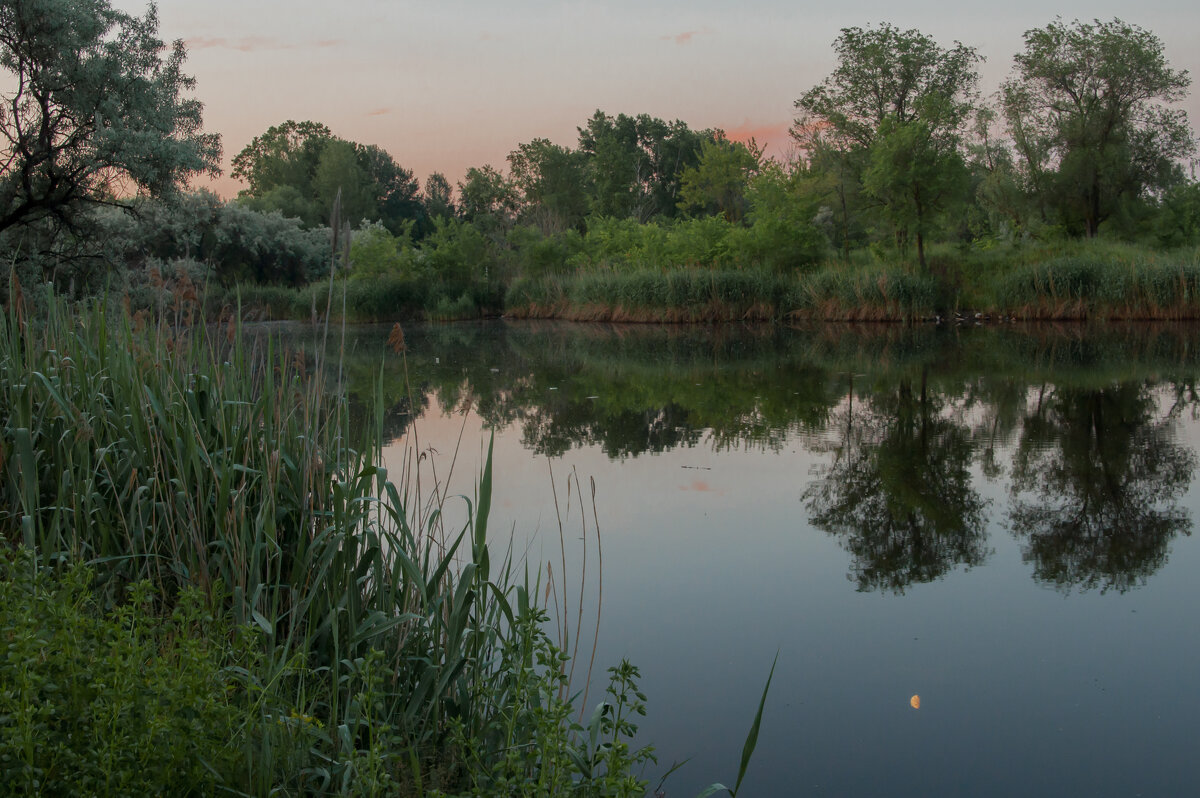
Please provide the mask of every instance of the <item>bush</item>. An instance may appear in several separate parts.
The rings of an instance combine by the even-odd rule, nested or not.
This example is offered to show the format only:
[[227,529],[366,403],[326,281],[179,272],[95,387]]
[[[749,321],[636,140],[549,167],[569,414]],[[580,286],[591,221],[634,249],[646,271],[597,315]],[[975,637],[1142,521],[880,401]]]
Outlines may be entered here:
[[149,581],[130,586],[126,602],[103,612],[88,587],[96,574],[77,564],[59,574],[39,564],[30,550],[0,551],[0,638],[7,642],[0,667],[0,769],[8,796],[77,795],[208,795],[220,786],[237,782],[245,764],[238,740],[248,733],[251,701],[244,685],[232,675],[253,666],[255,642],[247,632],[212,614],[198,591],[184,591],[171,614],[160,618]]

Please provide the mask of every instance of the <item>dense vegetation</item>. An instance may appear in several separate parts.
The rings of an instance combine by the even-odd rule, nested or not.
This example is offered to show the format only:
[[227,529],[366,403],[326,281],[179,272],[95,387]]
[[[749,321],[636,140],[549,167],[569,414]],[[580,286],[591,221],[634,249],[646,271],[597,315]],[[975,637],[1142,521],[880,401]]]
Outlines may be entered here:
[[[978,95],[978,52],[958,42],[948,49],[920,32],[883,25],[846,28],[834,43],[838,66],[821,84],[798,88],[792,158],[766,159],[757,144],[649,116],[597,112],[580,126],[574,148],[539,139],[516,145],[504,170],[488,165],[469,169],[456,188],[439,172],[421,182],[382,148],[341,139],[322,122],[288,120],[257,136],[233,158],[233,174],[247,186],[234,201],[176,191],[188,175],[216,168],[217,138],[203,133],[178,46],[154,72],[132,57],[164,49],[134,17],[80,4],[75,12],[92,21],[72,29],[46,24],[38,2],[3,3],[4,67],[22,77],[0,126],[10,160],[0,184],[0,249],[28,291],[51,282],[71,297],[103,291],[146,307],[156,285],[183,272],[217,307],[240,300],[248,312],[307,320],[323,305],[340,308],[353,320],[474,317],[482,314],[681,321],[756,318],[898,319],[971,312],[1028,317],[1198,317],[1200,308],[1194,289],[1200,231],[1200,185],[1184,169],[1196,150],[1192,129],[1176,103],[1187,93],[1191,78],[1170,66],[1157,36],[1120,20],[1050,24],[1027,32],[1011,76],[991,99]],[[329,261],[330,213],[336,200],[353,229],[347,258]],[[130,31],[136,46],[111,57],[117,31]],[[112,194],[116,175],[141,191],[132,199]]]
[[[7,73],[0,124],[0,299],[0,638],[0,770],[8,793],[317,795],[466,794],[643,795],[650,750],[629,747],[645,702],[631,664],[612,667],[606,698],[582,712],[567,630],[553,640],[538,600],[543,584],[488,544],[490,461],[465,507],[463,527],[447,527],[448,490],[414,460],[401,475],[380,468],[385,375],[372,376],[370,409],[353,425],[344,398],[351,363],[327,347],[331,319],[462,318],[488,314],[689,321],[779,317],[911,318],[969,308],[1032,316],[1200,316],[1200,186],[1182,170],[1195,141],[1175,103],[1189,87],[1152,34],[1117,21],[1033,29],[994,108],[978,102],[975,51],[888,26],[842,31],[836,72],[797,100],[794,160],[766,160],[756,144],[649,116],[597,113],[580,126],[574,149],[541,139],[516,146],[504,172],[490,165],[470,169],[455,189],[437,172],[423,184],[381,147],[341,139],[319,121],[286,121],[260,134],[232,160],[247,188],[233,202],[185,189],[188,178],[218,169],[220,138],[204,131],[182,45],[159,41],[155,9],[134,17],[100,0],[0,0],[0,65]],[[241,315],[325,319],[321,341],[302,348],[242,335]],[[860,503],[855,496],[817,496],[819,506]],[[738,776],[740,784],[759,724],[755,720]],[[544,448],[564,445],[552,428]]]
[[[611,669],[609,693],[586,715],[576,705],[587,665],[575,668],[561,647],[571,643],[569,625],[552,642],[545,613],[537,606],[541,580],[489,546],[490,456],[472,498],[456,498],[420,460],[391,476],[379,466],[380,420],[357,435],[335,390],[342,371],[319,341],[295,350],[269,338],[247,339],[235,321],[218,327],[187,324],[194,301],[179,291],[174,309],[155,324],[97,307],[74,309],[54,298],[40,317],[22,300],[13,300],[0,320],[0,453],[3,457],[0,572],[0,626],[8,651],[0,663],[0,770],[8,795],[101,794],[385,795],[430,793],[643,795],[650,750],[629,747],[645,699],[636,689],[637,669],[625,663]],[[467,518],[462,528],[449,527],[448,514]]]

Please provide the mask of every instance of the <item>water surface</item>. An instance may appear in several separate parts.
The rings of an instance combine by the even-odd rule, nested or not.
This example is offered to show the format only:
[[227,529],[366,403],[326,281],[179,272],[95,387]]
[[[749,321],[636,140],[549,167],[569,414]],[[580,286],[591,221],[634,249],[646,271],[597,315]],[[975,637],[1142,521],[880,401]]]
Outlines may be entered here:
[[556,580],[550,603],[590,655],[597,600],[602,608],[590,704],[600,699],[601,669],[626,657],[639,666],[650,706],[641,734],[658,749],[660,775],[673,761],[692,759],[661,788],[670,796],[692,796],[714,779],[731,783],[767,671],[778,652],[778,664],[744,795],[1176,795],[1192,793],[1200,768],[1197,752],[1200,556],[1195,540],[1200,329],[1190,326],[937,329],[931,327],[695,328],[494,323],[407,328],[407,364],[386,350],[387,329],[357,330],[351,342],[351,385],[365,395],[382,360],[392,468],[416,449],[446,477],[455,448],[457,492],[471,494],[489,433],[495,431],[494,540]]

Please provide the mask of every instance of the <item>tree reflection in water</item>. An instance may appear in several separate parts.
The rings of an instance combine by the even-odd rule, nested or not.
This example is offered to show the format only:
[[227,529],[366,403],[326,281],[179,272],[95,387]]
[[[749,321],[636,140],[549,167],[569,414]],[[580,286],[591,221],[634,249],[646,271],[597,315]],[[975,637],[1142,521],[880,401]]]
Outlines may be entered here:
[[1066,589],[1073,587],[1125,590],[1143,582],[1166,562],[1169,541],[1179,533],[1190,534],[1190,518],[1176,503],[1190,482],[1197,461],[1194,454],[1175,440],[1176,408],[1162,413],[1149,383],[1127,382],[1096,390],[1069,388],[1042,389],[1025,419],[1013,465],[1009,522],[1012,533],[1024,542],[1023,558],[1034,565],[1034,577]]
[[860,590],[902,591],[910,584],[934,581],[957,565],[980,565],[988,554],[983,511],[987,504],[973,487],[969,467],[972,457],[971,433],[963,424],[942,411],[943,400],[929,394],[925,372],[916,395],[908,379],[901,380],[897,388],[871,397],[863,408],[850,404],[845,412],[844,435],[831,464],[819,473],[804,495],[813,525],[837,537],[853,557],[852,576]]

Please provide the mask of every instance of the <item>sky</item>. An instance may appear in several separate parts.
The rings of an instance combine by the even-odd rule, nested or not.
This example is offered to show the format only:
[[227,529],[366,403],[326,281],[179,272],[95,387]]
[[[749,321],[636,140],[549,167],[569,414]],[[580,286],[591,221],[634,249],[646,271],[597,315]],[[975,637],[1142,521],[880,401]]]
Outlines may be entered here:
[[[1200,77],[1200,4],[1183,0],[1144,0],[1136,4],[1103,0],[1009,0],[1001,3],[853,0],[819,4],[808,0],[608,0],[492,0],[337,0],[158,0],[161,38],[185,40],[188,51],[187,72],[196,78],[195,96],[205,104],[205,129],[222,134],[226,174],[210,186],[227,198],[243,187],[227,175],[229,160],[266,128],[289,119],[321,121],[342,138],[383,147],[422,181],[435,170],[457,183],[469,167],[489,164],[504,169],[508,152],[536,137],[575,147],[577,130],[596,110],[683,120],[695,129],[722,128],[735,140],[753,137],[773,155],[786,155],[794,101],[828,74],[835,65],[832,44],[842,28],[887,22],[903,29],[917,28],[946,47],[958,40],[983,54],[981,90],[990,94],[1011,71],[1012,57],[1023,48],[1022,33],[1061,16],[1065,21],[1120,18],[1158,34],[1172,66]],[[1184,104],[1195,129],[1200,119],[1199,85]],[[147,8],[143,0],[113,0],[114,6],[140,15]]]

